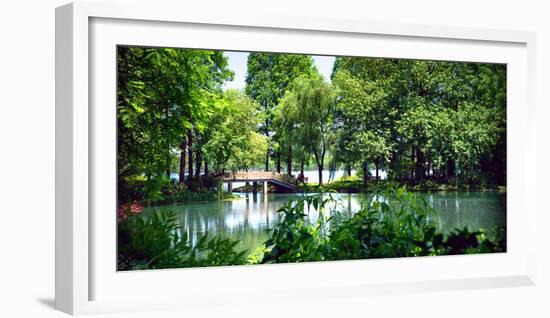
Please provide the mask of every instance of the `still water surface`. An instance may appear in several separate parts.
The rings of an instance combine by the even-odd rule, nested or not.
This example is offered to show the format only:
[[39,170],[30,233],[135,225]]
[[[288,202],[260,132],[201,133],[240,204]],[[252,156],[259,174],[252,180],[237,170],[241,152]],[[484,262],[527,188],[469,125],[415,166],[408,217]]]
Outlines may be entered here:
[[[211,235],[218,235],[240,240],[238,249],[252,251],[263,244],[267,238],[266,230],[272,227],[278,218],[277,210],[286,202],[298,198],[301,194],[259,194],[242,193],[238,199],[229,201],[159,206],[144,208],[145,216],[155,210],[171,211],[175,212],[183,229],[188,235],[193,245],[199,235],[207,232]],[[497,226],[505,226],[506,220],[506,199],[504,193],[488,192],[439,192],[437,193],[424,193],[425,198],[431,203],[437,212],[436,222],[439,230],[446,233],[454,229],[468,227],[471,231],[483,228],[487,229]],[[332,194],[339,199],[342,205],[340,210],[344,210],[351,214],[357,211],[360,206],[360,200],[365,196],[361,194]],[[315,211],[311,211],[310,218],[315,219],[317,215]]]

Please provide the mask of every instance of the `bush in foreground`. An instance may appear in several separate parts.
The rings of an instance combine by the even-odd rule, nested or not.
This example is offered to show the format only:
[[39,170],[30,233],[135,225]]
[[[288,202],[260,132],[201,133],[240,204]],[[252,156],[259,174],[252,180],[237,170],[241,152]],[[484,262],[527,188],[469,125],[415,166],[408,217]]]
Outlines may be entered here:
[[217,237],[210,238],[207,234],[201,236],[195,245],[191,246],[186,232],[181,230],[175,215],[170,212],[156,212],[150,216],[134,215],[118,221],[118,270],[153,269],[231,265],[243,264],[245,260],[245,252],[237,252],[234,248],[239,242],[228,238],[224,239]]

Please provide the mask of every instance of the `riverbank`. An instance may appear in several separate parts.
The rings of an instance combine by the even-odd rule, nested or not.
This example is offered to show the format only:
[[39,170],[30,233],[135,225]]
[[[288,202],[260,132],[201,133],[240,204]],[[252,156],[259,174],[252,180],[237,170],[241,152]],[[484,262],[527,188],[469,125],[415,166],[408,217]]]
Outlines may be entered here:
[[192,192],[188,191],[186,192],[182,192],[177,195],[173,195],[156,200],[145,202],[149,206],[156,206],[165,205],[182,204],[201,203],[205,203],[221,201],[227,201],[239,198],[239,196],[233,194],[228,192],[222,191],[212,191]]
[[[422,182],[401,182],[386,180],[368,180],[366,187],[360,178],[356,177],[341,177],[340,179],[319,185],[317,182],[309,182],[297,185],[298,192],[307,193],[333,192],[342,193],[362,193],[383,191],[389,187],[398,188],[403,188],[407,191],[414,192],[474,192],[485,191],[506,192],[506,186],[493,185],[478,183],[466,183],[455,180],[446,181],[426,180]],[[248,193],[252,192],[252,185],[245,185],[243,186],[234,188],[232,192],[243,193]],[[286,193],[289,191],[273,186],[269,186],[268,192],[273,193]],[[263,186],[258,184],[257,191],[263,193]]]
[[[126,202],[138,202],[146,206],[153,206],[177,204],[202,203],[229,200],[239,197],[233,193],[252,193],[253,189],[251,184],[233,188],[231,192],[224,191],[220,183],[212,179],[210,183],[202,182],[189,183],[185,186],[176,182],[165,182],[154,187],[149,187],[142,181],[133,183],[124,190]],[[319,193],[323,192],[350,193],[370,193],[383,191],[389,188],[402,188],[410,192],[478,192],[483,191],[506,192],[506,186],[491,185],[483,183],[469,183],[461,182],[456,179],[445,181],[432,180],[428,179],[421,182],[399,182],[387,180],[369,180],[365,186],[362,179],[356,176],[349,177],[343,176],[336,180],[320,185],[316,182],[309,182],[297,185],[297,193]],[[267,193],[291,193],[288,189],[269,184]],[[259,183],[256,190],[259,194],[264,192],[263,183]]]
[[211,202],[216,201],[230,200],[238,197],[229,192],[223,191],[222,185],[216,178],[204,177],[188,180],[185,185],[173,180],[158,180],[155,182],[148,182],[143,178],[126,179],[123,183],[119,184],[118,195],[119,203],[124,204],[130,202],[137,202],[145,206],[153,206],[173,204],[181,204]]
[[359,178],[350,177],[346,177],[321,185],[317,183],[307,183],[299,185],[299,191],[311,193],[324,192],[353,193],[358,193],[382,191],[390,187],[399,188],[403,188],[407,191],[416,192],[450,192],[459,191],[463,192],[478,191],[489,191],[506,192],[506,187],[495,185],[469,183],[459,182],[455,180],[440,182],[432,180],[426,180],[420,183],[408,182],[399,182],[387,180],[368,180],[366,187]]

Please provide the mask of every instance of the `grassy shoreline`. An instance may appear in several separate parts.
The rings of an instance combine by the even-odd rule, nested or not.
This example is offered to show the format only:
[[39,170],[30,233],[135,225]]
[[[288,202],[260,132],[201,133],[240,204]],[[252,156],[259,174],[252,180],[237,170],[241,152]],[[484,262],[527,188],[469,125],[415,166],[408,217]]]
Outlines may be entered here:
[[[168,199],[157,201],[152,202],[148,202],[145,206],[149,207],[153,206],[157,207],[158,206],[177,205],[184,204],[194,204],[205,203],[218,202],[231,201],[239,198],[239,196],[224,191],[220,193],[218,198],[201,198],[186,200],[168,200]],[[201,191],[196,193],[202,193]]]
[[490,185],[477,185],[457,183],[438,183],[430,180],[420,183],[397,182],[384,180],[372,181],[368,182],[366,186],[359,180],[338,180],[326,184],[320,185],[316,183],[311,183],[300,185],[298,189],[302,192],[328,192],[351,193],[355,193],[381,191],[389,187],[403,188],[407,191],[416,192],[472,192],[491,191],[506,192],[506,186]]
[[165,197],[161,199],[145,201],[142,202],[146,206],[161,206],[166,205],[187,204],[204,203],[212,202],[231,201],[239,197],[229,192],[222,191],[218,192],[214,191],[205,191],[195,192],[187,191],[182,193]]
[[[400,188],[410,192],[481,192],[485,191],[496,192],[506,192],[506,187],[502,186],[480,183],[466,183],[453,180],[442,182],[428,179],[418,183],[408,182],[399,182],[388,180],[369,180],[366,187],[360,178],[356,177],[343,177],[337,180],[321,185],[317,183],[311,183],[299,184],[297,188],[299,193],[324,193],[328,192],[345,193],[355,193],[378,192],[383,191],[388,188]],[[156,206],[180,204],[188,204],[212,202],[233,200],[239,197],[235,194],[224,191],[219,187],[216,189],[202,189],[198,191],[191,191],[176,184],[171,184],[158,191],[153,197],[137,199],[137,201],[146,206]],[[252,185],[246,185],[233,189],[233,192],[242,193],[248,193],[252,192]],[[288,191],[277,189],[270,187],[269,193],[287,193]],[[257,189],[258,193],[263,193],[262,185],[258,185]]]
[[[396,188],[403,188],[407,191],[414,192],[481,192],[485,191],[506,192],[506,186],[477,183],[465,183],[454,180],[443,182],[431,180],[426,180],[420,183],[406,182],[401,182],[386,180],[369,180],[366,187],[360,178],[354,177],[344,177],[337,180],[321,185],[317,183],[306,183],[298,185],[298,192],[305,193],[335,192],[340,193],[355,193],[376,192],[383,191],[389,187]],[[233,189],[233,191],[243,193],[252,192],[252,185],[247,185]],[[263,192],[261,184],[258,188],[258,192]],[[286,193],[284,192],[276,192],[279,193]]]

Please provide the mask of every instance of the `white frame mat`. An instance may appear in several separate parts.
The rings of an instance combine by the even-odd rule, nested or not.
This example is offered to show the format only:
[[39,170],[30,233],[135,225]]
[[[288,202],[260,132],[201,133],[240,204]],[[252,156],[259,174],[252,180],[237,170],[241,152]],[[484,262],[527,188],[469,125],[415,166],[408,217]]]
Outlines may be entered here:
[[[524,189],[536,184],[535,142],[536,138],[534,92],[535,66],[535,33],[342,20],[300,19],[282,16],[224,16],[220,13],[187,11],[184,4],[171,6],[120,5],[113,1],[108,4],[73,3],[56,9],[56,292],[56,309],[72,314],[81,314],[235,304],[247,302],[276,303],[342,297],[519,286],[533,285],[535,281],[535,236],[536,202]],[[116,137],[116,45],[166,46],[248,51],[264,51],[334,55],[368,56],[503,63],[507,64],[508,201],[507,209],[508,252],[498,254],[448,256],[371,260],[121,272],[116,271],[115,173]]]

